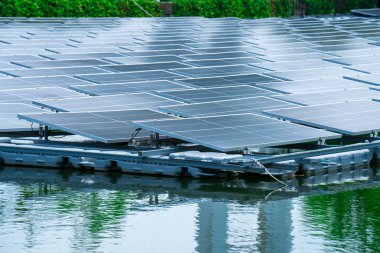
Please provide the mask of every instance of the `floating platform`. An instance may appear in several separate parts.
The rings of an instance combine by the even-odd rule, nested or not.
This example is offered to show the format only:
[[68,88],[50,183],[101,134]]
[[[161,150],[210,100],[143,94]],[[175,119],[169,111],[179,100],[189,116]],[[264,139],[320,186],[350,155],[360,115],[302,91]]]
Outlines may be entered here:
[[146,174],[158,176],[207,177],[222,177],[246,174],[266,176],[271,175],[284,179],[292,178],[297,174],[317,175],[353,169],[357,167],[369,166],[380,146],[380,141],[368,143],[349,145],[342,147],[333,147],[304,152],[298,152],[270,156],[254,155],[227,154],[218,152],[202,152],[186,148],[164,148],[140,150],[136,149],[112,149],[93,146],[76,145],[75,143],[67,144],[62,144],[58,142],[44,143],[27,140],[13,140],[9,138],[2,138],[0,145],[0,161],[7,165],[45,167],[84,169],[94,171],[117,171],[134,174]]

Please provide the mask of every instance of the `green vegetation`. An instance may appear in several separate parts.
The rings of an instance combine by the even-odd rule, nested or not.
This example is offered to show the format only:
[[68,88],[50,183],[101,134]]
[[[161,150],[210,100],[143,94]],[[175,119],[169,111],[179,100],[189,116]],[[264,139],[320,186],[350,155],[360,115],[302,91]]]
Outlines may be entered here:
[[[41,17],[129,17],[142,17],[147,15],[143,12],[130,0],[0,0],[0,15],[5,16]],[[150,13],[156,16],[161,16],[159,4],[153,0],[136,0],[140,5]]]
[[[174,16],[189,16],[222,17],[261,18],[265,17],[276,16],[286,17],[299,13],[303,13],[310,15],[342,13],[350,11],[351,9],[366,8],[370,8],[375,6],[377,0],[171,0],[175,2],[174,11]],[[142,17],[147,15],[136,6],[132,0],[0,0],[0,16],[48,17]],[[142,7],[155,16],[161,16],[160,4],[154,0],[136,0]]]

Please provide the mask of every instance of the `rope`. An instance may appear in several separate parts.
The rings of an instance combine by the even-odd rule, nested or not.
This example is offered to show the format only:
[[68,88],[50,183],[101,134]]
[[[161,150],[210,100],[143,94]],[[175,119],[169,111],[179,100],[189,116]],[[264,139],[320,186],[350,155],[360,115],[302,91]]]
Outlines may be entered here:
[[132,0],[135,5],[137,6],[144,12],[151,17],[155,17],[147,11],[140,5],[134,0]]
[[268,175],[276,181],[283,185],[283,186],[287,186],[285,183],[280,180],[270,173],[268,169],[267,168],[263,166],[264,169]]
[[267,168],[258,161],[255,159],[253,159],[256,167],[264,169],[265,171],[270,177],[284,186],[288,186],[286,184],[277,178],[271,173],[270,172]]

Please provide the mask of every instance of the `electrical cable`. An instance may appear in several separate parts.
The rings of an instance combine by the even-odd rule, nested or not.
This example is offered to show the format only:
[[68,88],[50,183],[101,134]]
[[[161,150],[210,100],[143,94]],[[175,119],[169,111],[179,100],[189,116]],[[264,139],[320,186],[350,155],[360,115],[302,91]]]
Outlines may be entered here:
[[132,135],[130,139],[129,138],[129,142],[132,142],[136,137],[142,129],[143,128],[137,128],[133,134]]

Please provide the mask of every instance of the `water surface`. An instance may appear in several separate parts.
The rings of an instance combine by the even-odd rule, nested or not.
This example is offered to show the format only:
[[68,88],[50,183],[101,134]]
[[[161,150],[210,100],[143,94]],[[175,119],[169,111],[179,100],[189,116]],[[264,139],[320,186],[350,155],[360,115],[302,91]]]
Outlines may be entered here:
[[[107,173],[87,173],[75,171],[5,167],[0,169],[0,252],[136,252],[213,252],[217,253],[232,252],[378,252],[380,248],[380,188],[376,173],[369,169],[320,176],[307,179],[288,181],[289,187],[286,191],[278,189],[278,183],[270,181],[265,182],[243,179],[224,179],[202,180],[144,177]],[[339,181],[346,182],[334,185],[316,186]]]

